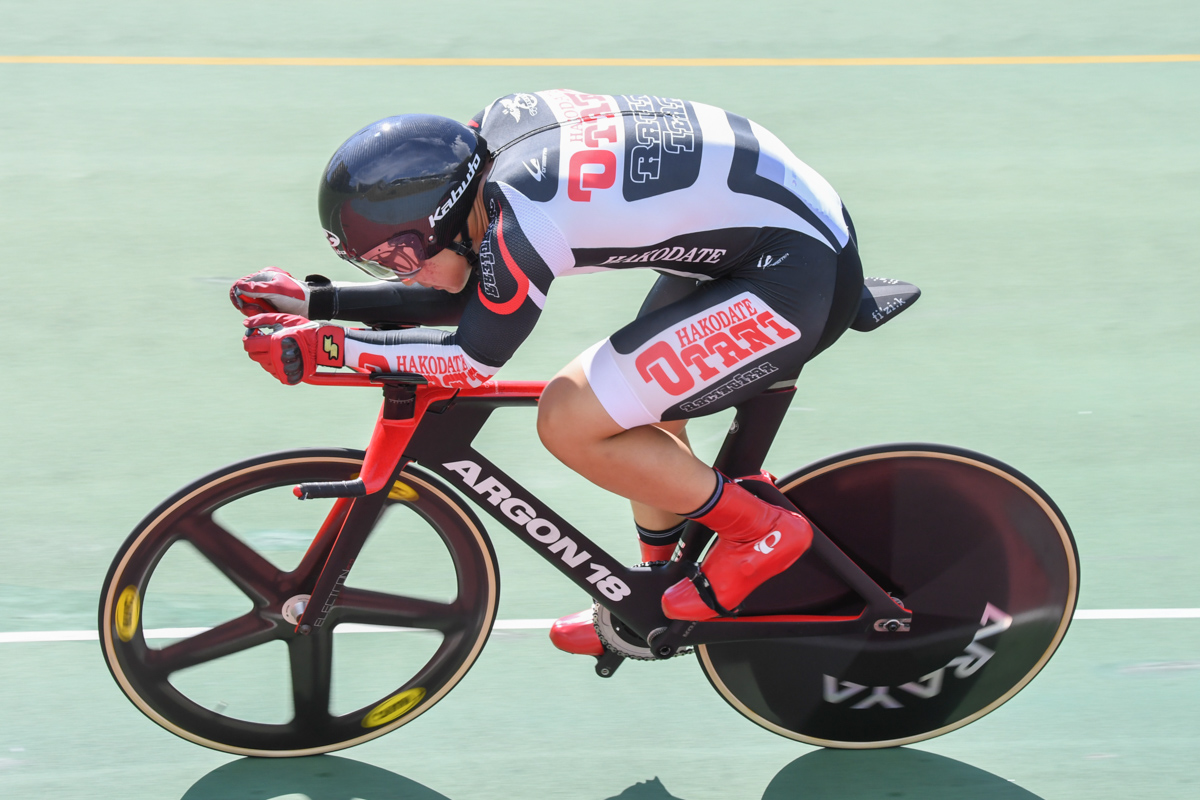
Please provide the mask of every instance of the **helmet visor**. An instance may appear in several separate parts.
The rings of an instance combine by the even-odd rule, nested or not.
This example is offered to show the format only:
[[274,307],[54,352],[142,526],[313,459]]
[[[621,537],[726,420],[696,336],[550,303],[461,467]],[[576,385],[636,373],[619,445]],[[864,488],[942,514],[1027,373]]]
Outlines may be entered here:
[[373,277],[388,280],[410,277],[418,272],[424,265],[424,254],[423,243],[420,235],[412,232],[406,232],[393,237],[358,257],[351,256],[347,258]]

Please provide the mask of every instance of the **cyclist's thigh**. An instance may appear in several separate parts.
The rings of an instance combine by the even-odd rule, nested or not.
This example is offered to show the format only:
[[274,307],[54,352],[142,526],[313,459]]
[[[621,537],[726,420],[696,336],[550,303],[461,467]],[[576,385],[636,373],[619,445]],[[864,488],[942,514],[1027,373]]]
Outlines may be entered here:
[[[694,278],[666,273],[661,273],[646,296],[637,315],[639,319],[692,293],[701,283]],[[686,419],[659,422],[657,426],[678,436],[686,436],[684,429]]]
[[801,234],[781,231],[748,259],[745,267],[725,278],[701,284],[678,300],[645,314],[584,354],[583,364],[588,381],[607,412],[624,428],[666,420],[684,419],[719,412],[784,380],[793,379],[814,351],[825,329],[837,281],[838,257],[829,247]]

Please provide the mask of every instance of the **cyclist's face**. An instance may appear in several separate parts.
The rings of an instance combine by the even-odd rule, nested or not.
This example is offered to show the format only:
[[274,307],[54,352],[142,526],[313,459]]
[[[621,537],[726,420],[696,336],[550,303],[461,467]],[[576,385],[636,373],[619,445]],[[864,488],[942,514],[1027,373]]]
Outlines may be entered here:
[[407,285],[417,284],[421,286],[457,293],[463,290],[467,283],[470,275],[470,266],[465,258],[449,249],[444,249],[425,261],[421,269],[410,278],[402,279],[403,283]]

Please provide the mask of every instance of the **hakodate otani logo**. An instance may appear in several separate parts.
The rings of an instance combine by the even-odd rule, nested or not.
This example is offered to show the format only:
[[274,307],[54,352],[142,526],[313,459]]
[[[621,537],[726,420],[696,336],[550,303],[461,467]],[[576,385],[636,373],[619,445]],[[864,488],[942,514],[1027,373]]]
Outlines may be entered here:
[[[745,362],[759,359],[799,338],[800,332],[794,325],[774,313],[762,300],[746,292],[684,320],[671,332],[644,345],[637,352],[634,360],[638,375],[645,384],[655,384],[670,397],[681,397],[692,392],[699,385],[712,385],[719,379],[732,377],[734,385],[714,387],[725,393],[777,371],[768,361],[753,368]],[[742,375],[734,375],[738,367],[744,364]]]

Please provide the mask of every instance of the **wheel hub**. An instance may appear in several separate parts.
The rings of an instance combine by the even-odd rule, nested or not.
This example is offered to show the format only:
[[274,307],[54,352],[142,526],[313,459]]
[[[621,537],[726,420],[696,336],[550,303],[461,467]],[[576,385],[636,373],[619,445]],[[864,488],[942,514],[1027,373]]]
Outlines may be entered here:
[[285,601],[281,610],[283,618],[290,624],[294,625],[298,625],[311,597],[309,594],[299,594],[292,597]]

